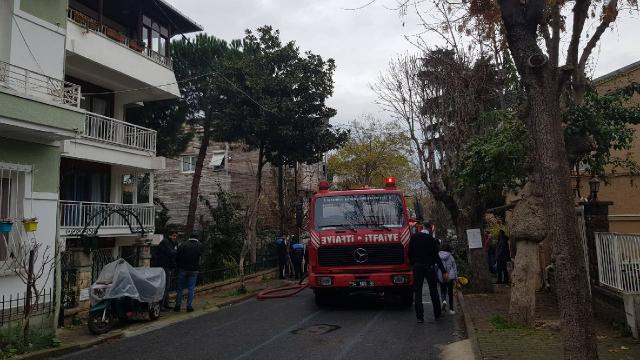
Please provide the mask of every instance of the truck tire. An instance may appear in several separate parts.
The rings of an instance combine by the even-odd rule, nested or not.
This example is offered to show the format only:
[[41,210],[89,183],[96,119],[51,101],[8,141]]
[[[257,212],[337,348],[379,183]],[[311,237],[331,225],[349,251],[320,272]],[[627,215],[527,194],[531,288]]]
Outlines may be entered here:
[[410,307],[413,303],[413,299],[414,295],[413,289],[404,289],[406,290],[402,290],[399,294],[400,298],[400,305],[402,308],[406,308]]
[[329,305],[329,295],[326,291],[318,290],[314,290],[315,300],[317,306],[320,307],[325,307],[325,306]]

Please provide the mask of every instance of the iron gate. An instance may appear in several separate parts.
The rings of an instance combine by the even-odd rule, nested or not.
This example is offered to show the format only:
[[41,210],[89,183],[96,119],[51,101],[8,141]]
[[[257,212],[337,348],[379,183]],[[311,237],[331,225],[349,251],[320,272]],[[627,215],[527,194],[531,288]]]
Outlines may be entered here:
[[101,249],[95,249],[91,251],[92,277],[92,283],[94,283],[98,277],[100,273],[106,264],[112,262],[117,258],[113,256],[113,248],[103,248]]
[[77,278],[78,270],[74,262],[73,251],[66,251],[61,253],[61,297],[62,309],[71,309],[77,307],[79,295],[77,285]]

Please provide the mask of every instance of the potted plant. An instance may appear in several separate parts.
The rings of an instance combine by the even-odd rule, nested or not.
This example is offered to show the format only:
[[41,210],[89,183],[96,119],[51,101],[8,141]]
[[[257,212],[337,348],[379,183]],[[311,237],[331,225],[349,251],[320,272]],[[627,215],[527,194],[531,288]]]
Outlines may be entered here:
[[23,225],[26,232],[33,232],[37,231],[38,226],[38,222],[37,218],[29,218],[27,219],[23,219]]
[[106,27],[106,35],[112,39],[121,43],[124,43],[125,41],[125,36],[116,30],[109,27]]
[[144,49],[144,45],[142,44],[137,40],[131,40],[129,43],[130,48],[139,52],[142,52]]
[[13,221],[9,219],[0,219],[0,233],[10,233],[12,229],[13,223]]

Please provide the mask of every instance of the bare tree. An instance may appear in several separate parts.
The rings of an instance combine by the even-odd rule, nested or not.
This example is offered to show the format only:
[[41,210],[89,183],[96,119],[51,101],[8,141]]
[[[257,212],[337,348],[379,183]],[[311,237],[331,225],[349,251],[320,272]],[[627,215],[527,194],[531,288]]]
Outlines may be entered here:
[[50,246],[43,246],[43,244],[38,242],[34,235],[30,238],[26,238],[30,233],[25,233],[21,230],[17,230],[18,238],[19,238],[12,250],[12,257],[10,261],[5,262],[5,268],[12,270],[25,286],[25,295],[22,322],[22,341],[28,344],[30,337],[29,331],[30,321],[34,313],[37,308],[51,276],[55,265],[55,256]]
[[[494,66],[488,59],[480,57],[475,62],[459,50],[439,49],[425,52],[422,58],[414,56],[401,56],[390,63],[387,73],[382,75],[372,87],[378,96],[378,103],[393,116],[404,124],[414,147],[421,178],[434,199],[443,204],[455,226],[458,239],[462,241],[466,238],[466,229],[480,226],[484,209],[483,199],[475,188],[459,191],[451,173],[456,168],[462,149],[479,127],[479,113],[493,109],[500,96],[501,82]],[[482,251],[471,251],[470,258],[474,288],[478,291],[492,291]]]

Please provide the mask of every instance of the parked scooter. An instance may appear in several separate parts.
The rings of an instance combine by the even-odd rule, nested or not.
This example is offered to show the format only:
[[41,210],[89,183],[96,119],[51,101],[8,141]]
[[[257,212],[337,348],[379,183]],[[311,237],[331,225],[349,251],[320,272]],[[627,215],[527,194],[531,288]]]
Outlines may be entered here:
[[105,266],[94,284],[90,287],[90,296],[92,305],[89,311],[88,328],[94,334],[102,334],[111,330],[116,320],[124,321],[128,320],[157,319],[160,315],[160,303],[164,294],[164,288],[166,283],[165,274],[162,268],[134,268],[123,259],[119,259]]

